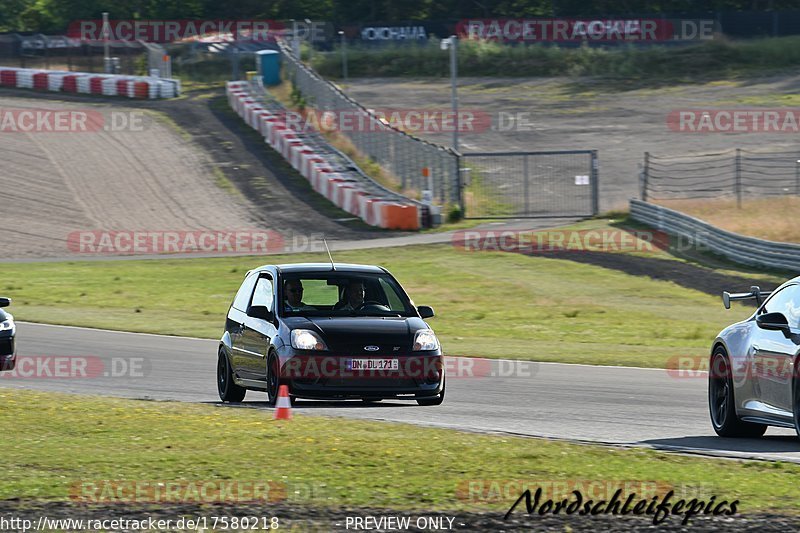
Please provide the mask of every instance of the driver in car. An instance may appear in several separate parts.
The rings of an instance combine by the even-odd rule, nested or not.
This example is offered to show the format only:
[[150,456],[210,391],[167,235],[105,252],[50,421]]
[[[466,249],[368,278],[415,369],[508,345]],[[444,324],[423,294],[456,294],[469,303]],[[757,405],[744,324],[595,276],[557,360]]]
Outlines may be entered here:
[[285,301],[284,304],[285,311],[297,311],[315,309],[302,302],[302,298],[304,289],[301,280],[287,280],[284,286]]
[[347,286],[345,290],[345,300],[336,304],[335,309],[338,310],[355,311],[364,303],[365,293],[365,288],[363,282],[359,281],[351,281]]

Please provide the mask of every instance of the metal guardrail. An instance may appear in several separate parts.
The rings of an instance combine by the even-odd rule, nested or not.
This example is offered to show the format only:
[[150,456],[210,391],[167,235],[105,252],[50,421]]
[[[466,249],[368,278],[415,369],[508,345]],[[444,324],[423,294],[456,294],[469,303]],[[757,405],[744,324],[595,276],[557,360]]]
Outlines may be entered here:
[[630,212],[632,219],[667,233],[691,240],[697,248],[704,249],[738,263],[745,265],[800,272],[800,244],[775,242],[741,235],[718,228],[706,222],[674,210],[635,199],[630,199]]

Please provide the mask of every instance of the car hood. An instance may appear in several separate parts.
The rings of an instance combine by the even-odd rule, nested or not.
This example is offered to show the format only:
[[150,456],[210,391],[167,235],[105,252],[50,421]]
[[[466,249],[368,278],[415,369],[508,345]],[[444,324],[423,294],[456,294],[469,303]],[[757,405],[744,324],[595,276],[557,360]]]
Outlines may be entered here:
[[[354,354],[384,354],[410,351],[413,343],[414,336],[417,331],[428,327],[423,320],[417,317],[402,318],[368,317],[294,317],[286,322],[291,329],[310,329],[319,333],[331,351],[342,351]],[[377,346],[378,350],[365,350],[365,346]]]

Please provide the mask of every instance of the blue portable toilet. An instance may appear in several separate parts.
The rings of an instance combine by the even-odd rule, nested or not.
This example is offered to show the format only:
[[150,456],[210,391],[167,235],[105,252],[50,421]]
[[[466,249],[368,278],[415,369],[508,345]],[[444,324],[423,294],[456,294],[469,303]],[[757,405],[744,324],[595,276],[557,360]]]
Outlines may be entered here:
[[257,70],[258,74],[261,78],[265,86],[271,86],[281,84],[280,73],[280,52],[273,50],[262,50],[255,53]]

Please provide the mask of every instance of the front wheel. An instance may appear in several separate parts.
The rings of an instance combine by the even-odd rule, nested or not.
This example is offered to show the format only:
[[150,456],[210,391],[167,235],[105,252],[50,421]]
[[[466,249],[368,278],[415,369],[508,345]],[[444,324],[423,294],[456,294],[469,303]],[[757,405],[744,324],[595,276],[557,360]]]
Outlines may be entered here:
[[766,425],[744,422],[736,414],[731,366],[724,348],[718,346],[712,356],[709,371],[709,406],[712,424],[715,431],[720,437],[741,438],[754,438],[761,437],[766,430]]
[[281,383],[280,378],[280,369],[278,360],[276,356],[270,355],[267,364],[267,397],[268,405],[272,406],[276,405],[279,393],[279,388]]
[[221,348],[218,355],[217,376],[218,391],[220,399],[224,402],[233,402],[237,403],[242,401],[246,394],[246,389],[237,385],[233,380],[233,374],[227,357]]
[[793,415],[795,430],[800,438],[800,382],[798,381],[800,378],[800,361],[795,363],[795,370],[793,374]]

